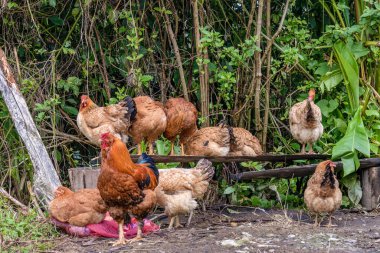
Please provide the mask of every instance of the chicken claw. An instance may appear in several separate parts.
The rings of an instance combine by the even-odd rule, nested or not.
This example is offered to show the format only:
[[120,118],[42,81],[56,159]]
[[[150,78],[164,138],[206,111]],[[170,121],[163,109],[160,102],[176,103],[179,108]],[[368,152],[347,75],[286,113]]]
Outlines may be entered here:
[[126,238],[121,238],[123,239],[120,239],[115,242],[110,242],[110,245],[111,243],[113,247],[120,245],[124,245],[128,242],[124,239]]

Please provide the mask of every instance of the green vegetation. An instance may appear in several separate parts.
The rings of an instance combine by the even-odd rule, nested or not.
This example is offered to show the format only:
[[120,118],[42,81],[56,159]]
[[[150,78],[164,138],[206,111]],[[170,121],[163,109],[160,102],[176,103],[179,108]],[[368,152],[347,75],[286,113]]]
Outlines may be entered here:
[[20,212],[13,208],[8,201],[0,197],[0,218],[1,222],[0,231],[0,252],[32,252],[49,250],[48,249],[54,244],[45,239],[53,239],[60,234],[55,230],[54,226],[39,218],[36,211],[32,209],[27,215]]
[[[89,94],[99,106],[114,103],[128,95],[146,94],[163,101],[170,96],[187,96],[196,104],[199,111],[199,124],[213,126],[225,118],[230,125],[247,128],[260,138],[267,152],[292,154],[300,150],[300,146],[291,136],[288,130],[288,115],[291,105],[306,98],[309,88],[317,88],[316,102],[323,112],[324,135],[313,147],[317,152],[332,154],[333,159],[343,160],[344,170],[340,176],[345,193],[345,206],[359,204],[361,189],[356,172],[359,158],[378,155],[380,143],[380,116],[378,108],[380,99],[380,2],[372,0],[329,0],[309,1],[293,0],[287,5],[282,1],[232,1],[220,0],[188,1],[128,1],[72,0],[66,1],[44,0],[8,1],[2,12],[0,47],[4,49],[43,139],[64,183],[68,182],[67,168],[88,165],[89,159],[97,155],[97,149],[84,143],[84,136],[78,139],[79,133],[75,123],[80,93]],[[15,197],[25,202],[29,199],[25,183],[33,179],[33,170],[25,148],[16,132],[4,102],[0,98],[0,186],[10,189]],[[229,186],[221,182],[222,192],[234,203],[266,207],[285,205],[296,207],[302,206],[302,192],[306,179],[266,180]],[[167,154],[169,146],[167,140],[161,139],[156,148],[160,154]],[[182,77],[179,65],[184,69]],[[256,164],[248,167],[261,168]],[[176,56],[176,46],[180,52]]]

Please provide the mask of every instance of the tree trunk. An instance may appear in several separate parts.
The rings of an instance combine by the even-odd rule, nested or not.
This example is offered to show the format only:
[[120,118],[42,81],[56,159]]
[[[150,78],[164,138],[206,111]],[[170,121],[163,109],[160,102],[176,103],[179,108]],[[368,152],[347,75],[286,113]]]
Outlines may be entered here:
[[[199,73],[200,90],[201,102],[201,112],[202,116],[204,119],[203,126],[209,126],[209,94],[208,85],[205,80],[205,70],[203,62],[202,63],[198,63]],[[198,60],[202,60],[203,58],[200,39],[200,28],[199,21],[198,6],[198,2],[197,0],[193,0],[192,2],[193,8],[193,19],[194,25],[195,43],[196,47],[197,57]]]
[[[255,55],[255,83],[254,81],[255,87],[255,128],[257,132],[259,139],[261,139],[260,137],[262,129],[260,111],[260,102],[261,82],[262,78],[261,61],[261,52],[256,50]],[[256,32],[255,33],[257,39],[256,44],[256,45],[259,49],[261,46],[261,36],[262,24],[263,8],[263,4],[264,0],[259,0],[259,4],[258,8]]]
[[10,68],[7,62],[4,52],[0,48],[0,91],[14,123],[15,127],[23,141],[28,152],[34,168],[34,182],[33,189],[42,205],[47,205],[52,200],[54,191],[61,183],[51,160],[43,143],[31,116],[24,98],[23,97],[18,88]]

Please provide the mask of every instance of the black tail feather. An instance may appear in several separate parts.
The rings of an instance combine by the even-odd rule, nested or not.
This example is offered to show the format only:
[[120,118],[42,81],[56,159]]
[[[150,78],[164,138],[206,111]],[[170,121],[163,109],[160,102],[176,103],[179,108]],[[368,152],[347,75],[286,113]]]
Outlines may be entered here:
[[155,163],[153,159],[145,153],[142,153],[142,154],[138,159],[137,163],[140,164],[148,164],[148,166],[154,173],[158,180],[159,176],[159,172],[156,166],[155,167]]
[[307,100],[307,104],[306,109],[307,111],[306,116],[306,120],[309,121],[313,121],[314,119],[314,114],[311,104],[310,100]]
[[126,115],[126,117],[128,117],[130,121],[133,121],[135,119],[137,112],[137,110],[135,102],[132,98],[133,97],[127,96],[123,101],[124,104],[128,111]]
[[321,183],[321,186],[330,186],[333,190],[335,187],[335,178],[332,170],[331,169],[330,165],[327,165],[326,167],[326,171],[324,175],[323,179]]

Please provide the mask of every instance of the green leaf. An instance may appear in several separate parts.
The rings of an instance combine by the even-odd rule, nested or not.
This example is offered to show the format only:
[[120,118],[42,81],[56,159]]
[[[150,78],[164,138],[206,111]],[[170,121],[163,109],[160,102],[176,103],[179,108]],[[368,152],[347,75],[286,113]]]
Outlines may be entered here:
[[370,156],[370,147],[367,133],[364,126],[361,116],[361,108],[358,108],[353,118],[350,122],[347,129],[345,136],[334,146],[332,154],[332,159],[334,160],[339,158],[344,157],[352,153],[356,150],[368,157]]
[[358,181],[357,179],[355,183],[353,186],[353,187],[348,188],[348,196],[355,206],[358,205],[358,204],[362,197],[362,190],[359,179]]
[[346,176],[351,174],[355,172],[359,167],[360,163],[356,152],[355,152],[341,158],[343,165],[343,176]]
[[317,105],[320,107],[322,114],[326,117],[337,108],[339,104],[338,103],[335,99],[329,101],[324,99],[319,101],[318,101]]
[[78,115],[78,109],[74,107],[70,106],[65,106],[67,105],[63,106],[62,105],[63,110],[67,113],[74,116]]
[[355,43],[348,43],[349,48],[350,47],[353,54],[355,58],[356,59],[357,59],[366,55],[370,52],[370,50],[364,47],[362,43],[358,42],[353,42]]
[[330,72],[327,72],[321,79],[322,83],[321,87],[323,93],[323,87],[326,87],[327,91],[329,91],[336,86],[341,83],[344,78],[342,73],[340,69],[335,70]]
[[223,193],[225,195],[231,194],[231,193],[235,192],[235,191],[234,187],[230,186],[226,188]]
[[49,0],[49,5],[54,8],[56,7],[56,0]]
[[341,70],[343,74],[349,98],[352,111],[355,111],[359,106],[359,68],[354,56],[350,48],[345,44],[341,41],[339,41],[334,44],[333,48]]

